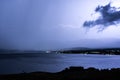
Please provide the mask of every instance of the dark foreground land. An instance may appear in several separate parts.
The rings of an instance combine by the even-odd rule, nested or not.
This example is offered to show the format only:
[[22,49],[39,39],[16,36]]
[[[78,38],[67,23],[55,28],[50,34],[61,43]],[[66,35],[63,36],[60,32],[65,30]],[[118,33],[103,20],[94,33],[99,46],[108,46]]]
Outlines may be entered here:
[[0,76],[0,80],[120,80],[120,68],[113,68],[109,70],[107,69],[100,70],[93,68],[84,69],[83,67],[69,67],[71,68],[66,68],[66,69],[60,72],[55,73],[39,72],[25,73],[17,74],[1,75]]

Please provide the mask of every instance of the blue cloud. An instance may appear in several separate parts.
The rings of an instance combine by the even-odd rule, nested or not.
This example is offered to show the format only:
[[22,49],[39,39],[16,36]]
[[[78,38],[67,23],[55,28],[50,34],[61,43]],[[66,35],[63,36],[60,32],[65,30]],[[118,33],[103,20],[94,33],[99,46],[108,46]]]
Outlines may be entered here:
[[86,21],[82,24],[84,25],[82,26],[90,28],[95,26],[98,25],[102,25],[101,29],[102,27],[102,30],[107,27],[111,25],[115,25],[119,23],[120,23],[120,11],[116,10],[118,9],[114,7],[111,7],[111,3],[110,3],[104,6],[100,6],[96,7],[95,12],[99,12],[101,16],[97,19],[96,20]]

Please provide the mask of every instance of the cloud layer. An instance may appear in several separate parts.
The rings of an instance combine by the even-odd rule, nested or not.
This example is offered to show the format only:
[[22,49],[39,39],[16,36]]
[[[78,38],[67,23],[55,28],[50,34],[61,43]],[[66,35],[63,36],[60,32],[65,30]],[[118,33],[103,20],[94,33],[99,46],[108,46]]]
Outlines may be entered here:
[[119,23],[120,23],[120,10],[117,10],[120,8],[112,7],[111,8],[111,3],[108,4],[104,6],[100,6],[96,7],[95,12],[99,12],[100,14],[99,18],[95,20],[87,21],[86,20],[83,24],[84,27],[88,27],[89,28],[93,27],[97,25],[101,25],[102,27],[101,26],[102,30],[107,27],[111,25],[115,25]]

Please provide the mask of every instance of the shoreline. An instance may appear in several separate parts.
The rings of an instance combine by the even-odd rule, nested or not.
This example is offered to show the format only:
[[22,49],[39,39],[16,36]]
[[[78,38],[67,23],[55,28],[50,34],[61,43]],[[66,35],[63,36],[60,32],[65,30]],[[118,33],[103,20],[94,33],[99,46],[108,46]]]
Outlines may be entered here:
[[103,69],[100,70],[92,67],[90,67],[86,69],[85,68],[80,66],[78,67],[70,66],[72,67],[66,68],[63,70],[59,72],[54,73],[46,72],[35,72],[25,73],[25,72],[17,74],[12,74],[0,75],[0,80],[103,80],[101,79],[106,80],[120,80],[120,68]]

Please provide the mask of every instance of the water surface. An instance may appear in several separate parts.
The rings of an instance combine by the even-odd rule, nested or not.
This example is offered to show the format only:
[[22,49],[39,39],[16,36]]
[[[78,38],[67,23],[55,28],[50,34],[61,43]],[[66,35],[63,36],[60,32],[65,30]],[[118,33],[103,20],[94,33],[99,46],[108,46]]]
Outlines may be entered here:
[[81,54],[61,54],[51,53],[47,54],[45,53],[41,53],[39,54],[0,54],[0,74],[10,74],[14,73],[29,72],[39,71],[50,72],[58,72],[62,70],[67,67],[74,66],[82,66],[86,68],[91,67],[100,68],[98,69],[111,68],[120,68],[120,56],[118,55],[103,55],[87,54],[89,55]]

